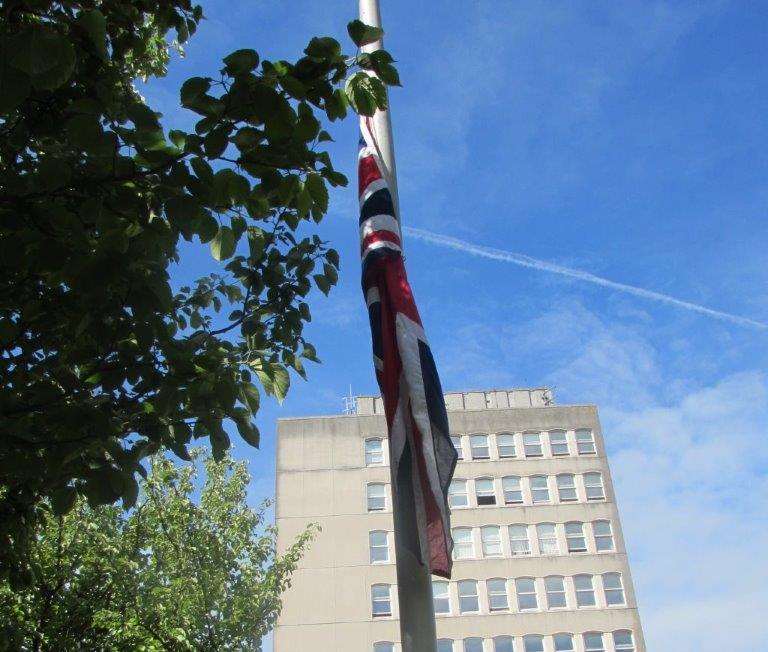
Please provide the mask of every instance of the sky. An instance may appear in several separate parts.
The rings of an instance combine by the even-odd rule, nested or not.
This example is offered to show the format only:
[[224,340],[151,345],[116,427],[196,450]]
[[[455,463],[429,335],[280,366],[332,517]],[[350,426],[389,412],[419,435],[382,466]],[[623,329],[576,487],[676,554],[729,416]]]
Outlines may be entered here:
[[[595,403],[599,408],[649,650],[699,652],[762,648],[766,630],[761,605],[768,603],[768,473],[768,219],[768,90],[763,69],[768,58],[768,5],[721,1],[575,1],[567,3],[497,0],[423,2],[382,0],[386,45],[397,61],[404,87],[391,92],[391,101],[407,268],[446,391],[549,385],[558,403]],[[234,454],[251,461],[253,503],[274,494],[275,420],[279,417],[340,413],[345,393],[376,394],[364,303],[360,292],[355,192],[352,188],[335,190],[321,234],[339,250],[342,260],[340,283],[329,298],[312,294],[313,321],[307,332],[324,363],[311,367],[309,383],[296,379],[283,406],[267,401],[258,418],[263,443],[259,452],[238,442]],[[164,112],[166,126],[193,124],[178,108],[178,87],[189,76],[217,73],[221,58],[236,48],[253,47],[266,57],[296,59],[312,35],[331,35],[348,44],[344,25],[357,15],[355,1],[207,1],[205,22],[165,78],[141,89],[152,105]],[[354,119],[331,126],[334,165],[354,180],[357,136]],[[187,245],[172,277],[178,285],[212,270],[213,263],[205,246]]]

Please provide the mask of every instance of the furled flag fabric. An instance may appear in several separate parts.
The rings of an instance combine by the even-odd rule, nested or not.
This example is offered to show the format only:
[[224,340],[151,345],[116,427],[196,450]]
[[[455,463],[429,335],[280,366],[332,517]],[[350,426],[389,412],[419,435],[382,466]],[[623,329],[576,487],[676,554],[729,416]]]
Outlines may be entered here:
[[358,167],[359,174],[360,228],[362,265],[362,286],[368,308],[373,344],[373,359],[385,409],[388,428],[393,497],[398,532],[401,541],[433,574],[449,578],[452,564],[452,550],[447,493],[458,456],[450,440],[446,410],[440,381],[405,272],[401,246],[401,234],[388,181],[384,175],[373,120],[362,117]]

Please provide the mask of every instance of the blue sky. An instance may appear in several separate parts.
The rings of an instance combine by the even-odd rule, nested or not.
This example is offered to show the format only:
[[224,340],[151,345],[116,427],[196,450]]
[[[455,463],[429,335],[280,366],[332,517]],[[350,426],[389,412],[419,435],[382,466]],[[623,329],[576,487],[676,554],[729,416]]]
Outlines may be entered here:
[[[768,55],[768,7],[732,2],[604,2],[448,1],[429,3],[382,0],[388,48],[396,58],[405,87],[392,92],[392,104],[403,223],[409,226],[549,262],[761,322],[768,322],[768,153],[768,89],[763,72]],[[558,274],[479,256],[412,237],[405,242],[409,273],[446,390],[551,384],[559,403],[596,403],[600,408],[649,649],[683,652],[757,648],[764,643],[765,623],[759,605],[768,603],[767,519],[768,332]],[[375,393],[364,307],[360,294],[354,190],[336,191],[321,233],[342,253],[341,283],[328,299],[315,295],[310,335],[324,363],[311,369],[309,383],[298,380],[282,408],[268,402],[259,417],[264,442],[260,452],[238,444],[235,453],[251,460],[254,500],[273,494],[275,418],[339,412],[350,383],[355,393]],[[188,76],[217,72],[220,59],[235,48],[252,47],[269,58],[296,58],[311,35],[328,34],[344,40],[346,21],[355,17],[356,2],[260,1],[204,2],[208,19],[165,79],[143,89],[152,104],[164,111],[167,126],[191,123],[177,108],[178,85]],[[352,120],[332,127],[336,167],[354,178],[357,127]],[[190,246],[173,277],[179,284],[213,267],[206,247]]]

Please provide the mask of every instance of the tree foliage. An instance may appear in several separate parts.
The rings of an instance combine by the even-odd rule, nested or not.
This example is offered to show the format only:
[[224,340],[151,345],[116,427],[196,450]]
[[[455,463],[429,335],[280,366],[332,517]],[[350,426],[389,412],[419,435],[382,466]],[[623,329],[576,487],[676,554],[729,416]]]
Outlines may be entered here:
[[[345,56],[334,38],[313,38],[296,62],[264,60],[254,49],[239,49],[225,58],[219,73],[191,78],[180,89],[180,104],[199,116],[193,131],[167,130],[133,85],[134,79],[164,74],[171,40],[182,45],[195,31],[204,14],[188,0],[6,0],[0,10],[0,576],[13,570],[19,582],[33,579],[24,561],[24,546],[40,513],[35,507],[46,495],[55,514],[65,514],[83,494],[92,507],[121,500],[127,508],[135,503],[142,459],[165,447],[186,460],[191,439],[206,438],[220,459],[230,444],[223,422],[230,419],[245,440],[257,447],[260,435],[253,421],[262,390],[282,400],[289,386],[289,369],[304,377],[306,361],[317,361],[315,348],[303,337],[303,327],[312,317],[306,298],[314,285],[326,294],[337,279],[340,258],[314,231],[328,209],[328,187],[346,184],[322,145],[331,138],[322,123],[345,117],[349,105],[365,115],[386,105],[384,82],[399,83],[388,54]],[[212,271],[190,286],[174,289],[169,282],[169,266],[179,260],[181,239],[210,247]],[[348,30],[358,46],[380,33],[355,21]]]
[[64,517],[47,515],[31,552],[35,580],[30,587],[16,591],[0,580],[0,650],[260,650],[261,637],[272,629],[281,607],[281,595],[316,529],[310,527],[281,555],[276,551],[274,528],[262,525],[266,504],[256,511],[248,507],[246,500],[249,478],[244,463],[235,463],[227,456],[223,461],[205,460],[206,479],[197,504],[193,499],[197,471],[194,465],[176,466],[161,455],[153,459],[148,480],[142,482],[139,503],[128,515],[111,506],[92,508],[82,500]]

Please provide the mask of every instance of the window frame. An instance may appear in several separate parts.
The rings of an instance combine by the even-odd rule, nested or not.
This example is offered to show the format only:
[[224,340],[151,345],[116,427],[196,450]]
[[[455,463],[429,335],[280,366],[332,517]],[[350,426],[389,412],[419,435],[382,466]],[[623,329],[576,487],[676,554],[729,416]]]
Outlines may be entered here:
[[[545,596],[548,610],[557,610],[568,609],[567,591],[565,577],[561,575],[547,575],[544,579]],[[548,584],[548,580],[559,580],[560,584],[558,590],[550,590]],[[562,604],[553,606],[550,597],[551,595],[562,596]]]
[[[531,431],[522,433],[523,441],[523,456],[527,459],[544,457],[544,451],[541,432],[536,432]],[[529,443],[525,440],[536,436],[537,441],[533,443]],[[529,453],[529,446],[535,450],[539,452]]]
[[[391,585],[384,583],[378,583],[371,585],[371,610],[372,618],[379,618],[392,617],[393,613],[392,602]],[[387,612],[376,613],[375,605],[378,603],[386,603],[388,610]],[[376,597],[374,593],[376,588],[382,588],[386,588],[387,593],[386,597]]]
[[[590,428],[580,428],[575,430],[575,438],[578,455],[596,455],[597,453],[596,440],[594,430]],[[580,438],[580,434],[588,432],[588,438]]]
[[[555,429],[548,432],[548,439],[551,453],[553,457],[562,457],[570,455],[570,448],[568,440],[567,431],[562,429]],[[562,435],[562,441],[553,441],[553,435]],[[565,447],[563,452],[561,452],[563,449],[557,447]]]
[[[448,497],[448,504],[451,509],[459,509],[468,508],[469,506],[468,480],[463,478],[453,478],[449,486]],[[452,498],[455,496],[463,496],[465,501],[464,504],[458,505],[452,503]],[[458,492],[452,491],[453,488],[463,482],[464,492]]]
[[[626,591],[624,586],[622,573],[618,572],[607,572],[601,574],[601,579],[604,596],[607,607],[621,607],[627,605],[626,598]],[[606,582],[606,578],[616,578],[618,586],[609,586]],[[613,596],[619,594],[622,600],[619,602],[613,601],[609,596]]]
[[[475,559],[476,555],[474,543],[473,528],[469,527],[457,527],[452,529],[452,536],[454,544],[453,552],[454,554],[454,560]],[[469,542],[462,542],[457,545],[456,539],[455,535],[457,531],[466,532],[469,534]],[[470,549],[470,556],[457,556],[456,552],[460,545],[464,546],[469,545]]]
[[[550,522],[544,522],[535,524],[536,538],[540,556],[557,556],[561,554],[556,523]],[[545,551],[545,547],[542,545],[542,541],[554,541],[554,552],[550,551]],[[546,526],[551,526],[552,530],[551,537],[542,537],[541,530]]]
[[[451,442],[454,448],[457,453],[457,461],[464,461],[463,446],[463,437],[460,435],[450,435]],[[457,441],[458,439],[458,447],[457,445]]]
[[[488,578],[486,581],[486,591],[488,602],[488,608],[490,613],[496,613],[510,610],[509,597],[509,593],[506,578]],[[493,596],[499,597],[497,596],[504,595],[504,607],[493,607]],[[503,586],[503,592],[497,589],[493,590],[491,588],[491,582],[501,582]]]
[[[574,588],[576,599],[576,608],[593,608],[597,607],[597,598],[595,588],[594,575],[586,573],[581,573],[573,576]],[[589,588],[579,588],[578,580],[582,578],[589,578]],[[587,602],[582,602],[581,596],[584,594],[591,596],[591,603]]]
[[[530,491],[532,504],[536,505],[541,504],[551,504],[552,502],[551,492],[547,475],[539,474],[528,476],[529,487]],[[534,488],[534,480],[543,478],[545,487]],[[546,491],[546,500],[536,500],[536,492],[540,492],[542,491]]]
[[[591,522],[593,537],[595,544],[595,549],[597,553],[607,553],[616,551],[616,543],[612,524],[610,519],[598,519]],[[608,534],[598,534],[596,527],[599,524],[607,524]],[[599,540],[606,540],[610,541],[610,548],[601,548],[600,545]]]
[[[523,612],[536,611],[540,609],[539,604],[536,583],[536,579],[533,577],[516,577],[514,580],[518,611]],[[523,596],[532,596],[534,606],[530,607],[523,607],[522,602]],[[520,589],[519,582],[530,581],[532,585],[532,591],[521,591]]]
[[[383,482],[370,482],[366,484],[366,509],[368,513],[377,512],[387,512],[389,503],[387,488],[387,484]],[[371,499],[382,499],[382,508],[371,508]],[[371,490],[374,487],[382,487],[382,496],[371,496]]]
[[[480,527],[480,535],[483,558],[499,558],[504,556],[504,551],[501,531],[501,527],[497,525],[486,525]],[[489,553],[487,549],[494,545],[498,548],[498,553]],[[496,536],[495,541],[489,536],[487,541],[486,533],[490,533],[495,531]]]
[[[433,608],[435,616],[444,615],[450,615],[452,612],[450,594],[450,583],[445,580],[432,580],[433,604]],[[437,606],[437,600],[445,601],[447,608],[445,611],[438,611]],[[444,588],[444,595],[437,596],[436,587]]]
[[[560,473],[555,476],[558,495],[558,501],[562,503],[569,503],[578,502],[578,495],[576,483],[576,474],[572,473]],[[561,484],[561,479],[570,479],[570,484]],[[568,492],[565,498],[563,495],[564,491]]]
[[[369,560],[371,565],[377,565],[390,563],[391,560],[389,546],[389,533],[385,530],[371,530],[369,533]],[[373,538],[375,534],[383,534],[385,543],[383,545],[374,545]],[[381,549],[383,548],[386,554],[386,558],[375,560],[374,557],[374,550]]]
[[[384,441],[382,437],[369,437],[364,440],[364,454],[365,466],[367,467],[386,466],[386,461],[383,442]],[[378,442],[379,445],[378,454],[381,458],[379,462],[369,461],[369,455],[373,455],[377,451],[368,451],[368,445],[372,442]]]
[[[480,433],[469,435],[470,449],[470,458],[472,461],[485,460],[490,460],[490,438],[488,434]],[[485,443],[484,445],[476,446],[474,441],[478,439],[484,439]],[[477,449],[486,451],[483,455],[476,455],[475,450]]]
[[[586,498],[588,502],[595,502],[604,501],[607,499],[605,487],[605,481],[602,472],[598,471],[590,471],[583,474],[583,479]],[[593,490],[598,487],[601,493],[598,495],[590,496],[590,490]],[[589,478],[596,476],[599,480],[599,484],[593,484],[589,482]]]
[[[575,554],[588,552],[587,540],[584,531],[584,523],[580,521],[569,521],[564,524],[564,528],[566,543],[566,549],[569,554]],[[571,547],[571,541],[579,539],[583,542],[583,548],[573,549]],[[569,525],[580,525],[580,534],[573,533],[569,533],[568,528]]]
[[[509,540],[510,550],[511,557],[521,557],[532,556],[532,549],[530,539],[530,528],[528,524],[522,523],[515,523],[507,525],[507,532]],[[525,534],[524,538],[517,536],[513,536],[513,528],[521,528]],[[525,541],[525,550],[522,552],[516,551],[516,542],[520,542]]]
[[[483,476],[474,479],[475,499],[478,507],[489,507],[497,505],[497,498],[495,490],[495,483],[494,478],[487,476]],[[482,494],[478,484],[481,482],[490,482],[490,493],[486,488]],[[492,502],[488,501],[492,498]]]
[[[582,635],[582,640],[585,652],[605,652],[605,638],[603,632],[591,631],[589,632],[584,632]],[[592,647],[590,643],[588,643],[588,637],[592,636],[599,637],[600,644],[599,642],[600,647]]]
[[[611,637],[614,647],[615,652],[636,652],[636,645],[634,635],[631,630],[624,629],[622,630],[616,630],[611,633]],[[622,635],[625,634],[629,636],[629,643],[617,641],[617,635]]]
[[[514,433],[503,432],[496,435],[496,441],[497,451],[499,459],[512,459],[517,457],[517,448]],[[511,448],[511,454],[502,454],[502,448],[508,449]],[[502,438],[508,438],[512,443],[504,444],[501,443]]]
[[[457,580],[458,609],[460,615],[469,614],[480,613],[480,601],[479,596],[478,581],[473,579]],[[473,600],[476,604],[476,609],[463,609],[462,604],[462,599],[467,600]],[[462,595],[462,585],[472,585],[475,593],[469,593]]]
[[[522,487],[522,480],[521,476],[509,475],[501,478],[503,496],[504,496],[504,505],[517,505],[524,504],[524,497]],[[507,489],[504,482],[508,480],[516,480],[517,489]],[[519,494],[519,500],[511,501],[507,499],[507,492]]]

